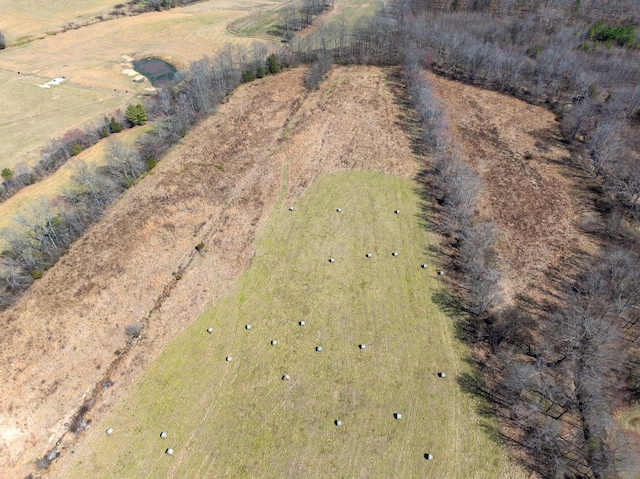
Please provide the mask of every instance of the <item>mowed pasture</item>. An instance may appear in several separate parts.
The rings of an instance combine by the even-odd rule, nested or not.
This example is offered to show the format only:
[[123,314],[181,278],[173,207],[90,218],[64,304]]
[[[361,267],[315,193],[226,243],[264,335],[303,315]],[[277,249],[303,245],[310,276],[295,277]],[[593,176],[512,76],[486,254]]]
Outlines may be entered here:
[[[521,477],[507,459],[506,452],[488,438],[471,399],[460,391],[455,376],[465,370],[463,348],[454,341],[452,323],[430,299],[443,286],[432,263],[424,270],[428,246],[436,239],[421,226],[421,206],[415,183],[399,177],[367,172],[342,172],[321,177],[292,206],[280,203],[259,235],[253,262],[231,292],[169,345],[103,421],[93,423],[62,477],[363,477],[506,478]],[[438,378],[437,371],[447,372],[447,378]],[[433,454],[433,461],[426,460],[424,454]]]
[[[12,167],[20,161],[31,163],[39,158],[39,153],[48,141],[60,136],[70,129],[78,127],[134,100],[135,95],[145,94],[151,86],[148,82],[137,84],[121,71],[132,66],[127,60],[158,56],[181,68],[207,55],[213,56],[229,43],[249,45],[254,39],[235,36],[227,31],[228,24],[253,12],[279,5],[280,1],[258,2],[252,0],[228,1],[205,2],[161,12],[153,12],[98,23],[65,32],[2,51],[0,55],[0,81],[4,82],[0,94],[0,122],[5,140],[0,148],[0,167]],[[38,87],[56,77],[66,77],[64,84],[46,89]]]

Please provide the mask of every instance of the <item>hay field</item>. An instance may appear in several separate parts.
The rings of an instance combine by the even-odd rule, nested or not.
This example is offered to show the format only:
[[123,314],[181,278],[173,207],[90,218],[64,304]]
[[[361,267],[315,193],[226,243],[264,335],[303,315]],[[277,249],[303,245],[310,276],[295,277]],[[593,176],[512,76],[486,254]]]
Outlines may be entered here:
[[[62,477],[387,477],[481,478],[518,477],[499,448],[488,439],[470,399],[460,392],[454,377],[463,370],[462,350],[453,340],[451,323],[430,300],[441,285],[434,267],[421,269],[428,243],[436,240],[421,227],[419,199],[412,181],[394,176],[364,172],[343,172],[320,177],[295,203],[293,213],[286,204],[279,205],[259,235],[255,257],[231,293],[192,324],[161,355],[103,422],[93,424]],[[447,371],[447,379],[437,378],[436,371]],[[168,446],[175,451],[173,457],[163,453]],[[424,453],[433,453],[434,461],[425,460]],[[103,432],[108,428],[115,428],[112,437]],[[335,419],[343,420],[343,427],[334,426]],[[160,439],[160,431],[168,431],[167,439]],[[283,374],[290,374],[290,381],[280,380]],[[402,413],[402,420],[393,419],[396,412]]]
[[[130,67],[126,58],[161,57],[181,68],[206,55],[212,56],[228,43],[250,44],[253,40],[232,35],[226,29],[228,24],[255,11],[283,3],[278,1],[262,2],[243,0],[236,2],[227,0],[220,2],[205,2],[161,12],[156,12],[99,23],[66,32],[3,51],[0,55],[0,80],[4,82],[0,94],[0,124],[3,129],[3,137],[9,139],[0,146],[0,167],[13,166],[20,161],[34,162],[46,142],[61,135],[70,128],[77,127],[133,100],[135,94],[145,94],[150,83],[135,84],[122,70]],[[56,77],[66,77],[66,82],[59,86],[46,89],[37,87]]]

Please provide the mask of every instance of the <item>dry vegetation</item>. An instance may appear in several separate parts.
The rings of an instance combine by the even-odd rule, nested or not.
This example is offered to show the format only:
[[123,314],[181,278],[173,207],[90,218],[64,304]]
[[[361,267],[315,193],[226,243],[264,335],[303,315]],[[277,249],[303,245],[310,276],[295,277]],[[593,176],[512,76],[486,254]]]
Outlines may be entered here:
[[[242,87],[220,111],[196,129],[156,170],[115,205],[100,224],[96,225],[5,315],[6,327],[1,331],[3,345],[0,361],[2,371],[11,371],[1,397],[2,459],[10,471],[24,472],[64,434],[63,448],[74,441],[67,431],[76,410],[87,400],[95,401],[90,417],[98,419],[125,390],[132,379],[210,302],[220,297],[251,259],[254,236],[281,193],[287,201],[300,195],[318,174],[355,167],[412,177],[415,158],[400,129],[389,127],[400,114],[384,89],[384,74],[379,69],[338,69],[327,82],[327,88],[304,100],[300,69]],[[147,324],[143,337],[132,347],[127,346],[125,327],[132,323]],[[200,256],[194,247],[203,241],[209,253]],[[334,154],[316,154],[330,141]],[[99,381],[108,378],[116,383],[112,388],[102,388]],[[366,130],[360,120],[367,118]]]
[[571,169],[571,153],[561,141],[560,130],[553,114],[547,110],[501,94],[431,75],[434,90],[450,117],[453,143],[459,146],[464,157],[480,174],[483,181],[483,188],[477,208],[480,219],[493,221],[501,233],[496,247],[504,267],[506,296],[509,302],[519,295],[539,292],[548,278],[549,272],[564,269],[577,259],[573,256],[586,252],[593,253],[596,249],[591,239],[579,228],[585,214],[592,214],[591,208],[575,185],[575,171]]

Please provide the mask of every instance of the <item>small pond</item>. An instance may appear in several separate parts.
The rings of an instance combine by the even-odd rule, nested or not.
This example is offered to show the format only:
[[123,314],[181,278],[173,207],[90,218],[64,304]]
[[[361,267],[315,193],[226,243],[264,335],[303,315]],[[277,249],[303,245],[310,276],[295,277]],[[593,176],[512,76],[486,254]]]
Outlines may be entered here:
[[156,58],[151,58],[149,59],[133,61],[134,70],[146,77],[154,87],[159,87],[161,88],[167,85],[173,78],[177,68],[163,60]]

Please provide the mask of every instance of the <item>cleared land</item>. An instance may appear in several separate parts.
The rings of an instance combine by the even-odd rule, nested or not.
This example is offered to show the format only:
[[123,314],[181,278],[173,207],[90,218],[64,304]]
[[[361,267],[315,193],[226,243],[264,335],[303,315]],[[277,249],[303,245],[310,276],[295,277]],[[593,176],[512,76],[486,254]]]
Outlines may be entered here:
[[[429,298],[441,285],[434,267],[421,269],[428,244],[436,240],[421,227],[419,196],[414,182],[394,176],[363,172],[346,172],[321,177],[295,204],[293,213],[281,204],[261,231],[252,263],[231,294],[197,320],[187,331],[171,344],[109,416],[93,426],[66,477],[404,477],[437,477],[462,478],[511,477],[505,456],[480,427],[470,400],[463,396],[454,378],[462,367],[461,350],[455,346],[452,323]],[[163,454],[166,447],[174,448],[174,458]],[[109,426],[117,431],[110,437],[103,432]],[[448,378],[437,378],[436,371],[447,371]],[[434,462],[425,460],[424,453],[434,454]],[[165,441],[158,436],[164,429],[169,433]],[[335,419],[342,419],[343,427],[334,426]],[[281,380],[282,374],[290,374],[290,381]]]
[[592,214],[592,206],[577,184],[579,171],[572,167],[571,154],[562,143],[558,124],[552,112],[511,97],[432,75],[430,77],[436,92],[446,109],[451,122],[453,140],[467,160],[482,175],[483,187],[478,209],[480,218],[493,221],[500,230],[500,238],[497,246],[506,278],[504,287],[508,300],[519,294],[537,295],[542,291],[550,273],[561,270],[570,271],[577,255],[585,251],[594,251],[594,240],[582,231],[581,224],[587,215]]
[[[0,373],[5,380],[0,396],[0,456],[6,477],[24,477],[33,471],[33,462],[55,446],[60,438],[62,456],[52,464],[52,475],[70,458],[76,437],[65,426],[85,400],[94,400],[89,420],[99,421],[154,358],[210,304],[223,297],[253,256],[255,235],[281,196],[285,205],[299,197],[320,174],[349,169],[368,170],[411,178],[415,175],[415,160],[409,141],[397,121],[401,114],[389,91],[384,69],[361,68],[337,68],[320,90],[307,95],[302,86],[303,69],[293,70],[240,87],[216,113],[192,132],[148,176],[109,210],[102,222],[94,227],[4,315],[4,326],[0,331]],[[147,324],[142,338],[129,349],[124,327],[136,322]],[[116,384],[102,389],[98,383],[107,378]],[[203,255],[196,252],[195,245],[205,243]]]

